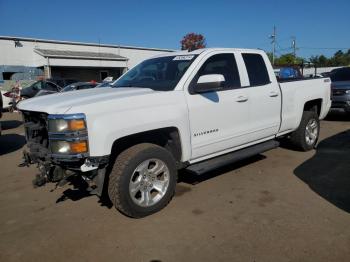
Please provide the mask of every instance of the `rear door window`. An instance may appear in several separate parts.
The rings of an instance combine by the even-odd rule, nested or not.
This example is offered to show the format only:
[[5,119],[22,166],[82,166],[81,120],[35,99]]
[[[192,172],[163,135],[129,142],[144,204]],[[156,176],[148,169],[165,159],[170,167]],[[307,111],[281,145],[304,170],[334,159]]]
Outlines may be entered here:
[[246,54],[242,54],[243,59],[246,67],[250,83],[250,86],[256,86],[265,85],[270,83],[270,79],[268,73],[263,57],[259,54],[258,54],[244,53]]

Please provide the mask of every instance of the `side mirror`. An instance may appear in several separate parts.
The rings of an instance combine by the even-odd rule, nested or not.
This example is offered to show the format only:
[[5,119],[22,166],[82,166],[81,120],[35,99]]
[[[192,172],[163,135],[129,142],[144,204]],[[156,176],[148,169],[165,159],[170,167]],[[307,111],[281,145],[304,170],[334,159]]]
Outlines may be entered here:
[[202,93],[216,91],[221,90],[225,81],[225,79],[223,75],[219,74],[207,74],[209,75],[204,75],[200,76],[195,86],[194,91],[196,93]]

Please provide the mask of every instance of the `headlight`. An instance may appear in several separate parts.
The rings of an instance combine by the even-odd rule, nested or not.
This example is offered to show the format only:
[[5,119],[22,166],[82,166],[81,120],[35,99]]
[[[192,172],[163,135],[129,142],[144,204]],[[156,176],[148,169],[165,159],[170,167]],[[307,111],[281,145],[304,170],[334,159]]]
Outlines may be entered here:
[[63,132],[78,131],[86,129],[85,116],[82,114],[78,114],[74,115],[65,115],[61,116],[51,115],[49,116],[48,125],[48,131],[51,133],[58,133]]
[[63,115],[48,115],[48,130],[50,150],[52,154],[57,155],[74,155],[85,154],[89,152],[88,143],[87,127],[85,118],[85,114],[67,114]]
[[78,141],[61,141],[51,140],[50,142],[50,146],[52,154],[79,154],[88,152],[88,144],[86,140]]
[[53,120],[49,120],[49,132],[58,132],[73,131],[77,131],[86,129],[85,120],[83,119],[74,119],[70,120],[60,119],[51,119]]

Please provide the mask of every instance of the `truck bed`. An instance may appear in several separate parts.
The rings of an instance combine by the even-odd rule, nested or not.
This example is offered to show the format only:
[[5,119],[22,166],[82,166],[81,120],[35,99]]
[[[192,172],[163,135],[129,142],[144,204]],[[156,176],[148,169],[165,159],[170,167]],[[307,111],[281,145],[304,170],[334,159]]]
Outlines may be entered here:
[[[298,79],[296,80],[279,82],[280,87],[282,94],[282,105],[281,116],[282,120],[280,129],[279,133],[283,133],[291,131],[297,127],[301,120],[302,112],[304,109],[305,101],[319,100],[321,106],[320,119],[323,119],[326,115],[329,109],[331,102],[329,98],[325,101],[324,97],[331,97],[330,78],[312,78],[310,79]],[[322,88],[322,92],[320,92],[320,85]]]

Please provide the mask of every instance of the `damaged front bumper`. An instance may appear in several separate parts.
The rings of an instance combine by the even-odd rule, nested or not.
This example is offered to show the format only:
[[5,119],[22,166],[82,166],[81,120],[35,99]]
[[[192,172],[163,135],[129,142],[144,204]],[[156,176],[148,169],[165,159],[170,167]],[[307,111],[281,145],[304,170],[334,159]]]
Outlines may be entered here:
[[[22,111],[24,120],[24,125],[26,134],[27,146],[23,153],[24,162],[19,166],[28,166],[36,163],[40,172],[33,181],[34,186],[41,186],[48,182],[56,182],[58,186],[62,186],[69,181],[70,176],[81,176],[88,185],[87,190],[92,194],[96,194],[101,196],[103,188],[106,167],[109,161],[109,156],[93,157],[89,157],[88,146],[87,131],[85,121],[85,115],[82,119],[83,114],[69,115],[50,115],[38,112]],[[65,130],[61,132],[49,130],[53,124],[48,121],[52,120],[63,119],[58,128],[64,129],[69,125],[77,125],[77,121],[83,119],[84,123],[79,123],[80,130]],[[57,146],[57,141],[59,141],[59,146]]]

